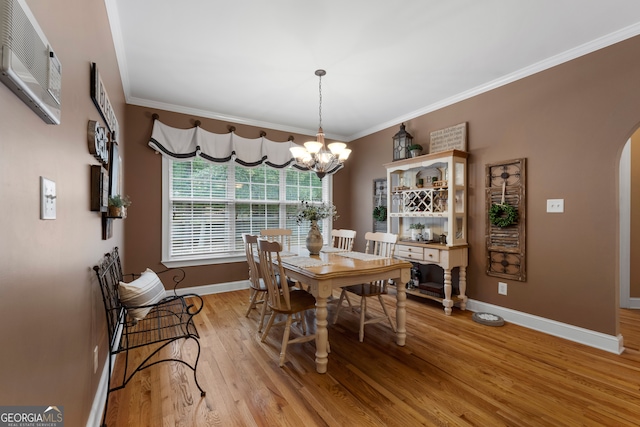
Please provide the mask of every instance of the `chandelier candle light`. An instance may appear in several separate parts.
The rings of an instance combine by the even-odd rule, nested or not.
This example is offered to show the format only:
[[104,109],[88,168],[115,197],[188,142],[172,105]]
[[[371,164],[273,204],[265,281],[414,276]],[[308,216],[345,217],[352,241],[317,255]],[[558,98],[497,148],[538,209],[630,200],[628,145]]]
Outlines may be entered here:
[[322,76],[327,75],[325,70],[319,69],[314,72],[319,78],[319,128],[316,137],[316,141],[309,141],[304,143],[304,148],[299,146],[290,148],[291,153],[295,158],[298,164],[306,167],[310,170],[315,172],[320,179],[334,170],[348,158],[352,150],[346,148],[346,143],[336,142],[330,143],[327,148],[324,138],[324,133],[322,127]]

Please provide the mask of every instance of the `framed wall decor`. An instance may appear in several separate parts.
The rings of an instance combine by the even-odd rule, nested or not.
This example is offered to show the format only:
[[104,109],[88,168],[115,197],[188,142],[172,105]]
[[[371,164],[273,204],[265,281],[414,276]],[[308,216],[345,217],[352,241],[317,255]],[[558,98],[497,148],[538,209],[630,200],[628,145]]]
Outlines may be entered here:
[[526,280],[526,158],[522,158],[485,165],[486,177],[485,183],[486,203],[486,275],[525,282]]
[[387,205],[387,178],[373,179],[373,223],[372,232],[387,232],[387,218],[388,214]]
[[90,78],[91,82],[90,91],[90,96],[93,102],[103,119],[110,133],[111,139],[114,140],[118,137],[119,125],[115,113],[111,104],[104,84],[99,73],[96,63],[91,63],[91,71]]
[[109,175],[107,170],[103,167],[99,165],[91,165],[91,211],[105,212],[107,211],[109,192]]
[[119,153],[119,148],[117,142],[113,141],[111,144],[110,155],[109,180],[109,196],[113,196],[121,194],[121,181],[120,177],[121,171],[121,159]]

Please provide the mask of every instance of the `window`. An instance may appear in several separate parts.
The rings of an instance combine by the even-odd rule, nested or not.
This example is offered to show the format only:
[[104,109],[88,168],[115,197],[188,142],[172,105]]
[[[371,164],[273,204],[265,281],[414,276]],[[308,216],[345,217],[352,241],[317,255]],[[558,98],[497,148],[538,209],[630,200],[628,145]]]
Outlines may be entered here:
[[[163,263],[168,266],[193,265],[239,261],[244,259],[242,233],[258,234],[262,228],[289,228],[293,230],[292,245],[304,245],[310,224],[297,225],[294,217],[301,199],[313,202],[331,201],[330,186],[331,176],[326,176],[322,181],[312,172],[305,172],[292,168],[275,169],[264,165],[253,168],[247,168],[235,163],[211,163],[197,157],[189,161],[174,161],[163,157]],[[329,219],[319,224],[327,242],[330,228]]]

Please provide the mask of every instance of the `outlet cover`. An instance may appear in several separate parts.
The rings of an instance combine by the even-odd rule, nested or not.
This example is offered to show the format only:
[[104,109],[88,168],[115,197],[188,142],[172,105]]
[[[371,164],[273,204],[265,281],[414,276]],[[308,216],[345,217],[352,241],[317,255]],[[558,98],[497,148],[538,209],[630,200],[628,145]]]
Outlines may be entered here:
[[547,199],[547,213],[563,213],[564,211],[564,199]]
[[498,293],[502,295],[507,295],[507,283],[501,282],[499,282],[498,285]]

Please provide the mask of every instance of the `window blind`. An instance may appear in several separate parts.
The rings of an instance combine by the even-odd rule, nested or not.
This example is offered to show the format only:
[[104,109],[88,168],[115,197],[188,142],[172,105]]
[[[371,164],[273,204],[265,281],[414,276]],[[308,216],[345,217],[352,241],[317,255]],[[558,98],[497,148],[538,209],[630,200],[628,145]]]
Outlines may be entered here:
[[[262,228],[288,228],[293,230],[292,245],[304,245],[310,224],[297,225],[295,217],[298,206],[302,200],[314,202],[330,201],[329,179],[320,180],[314,173],[290,168],[276,169],[263,165],[250,168],[232,163],[221,164],[208,162],[198,157],[188,161],[178,161],[168,160],[168,192],[166,196],[168,217],[164,253],[167,261],[244,256],[242,233],[258,234]],[[320,222],[321,230],[329,229],[328,220]]]

